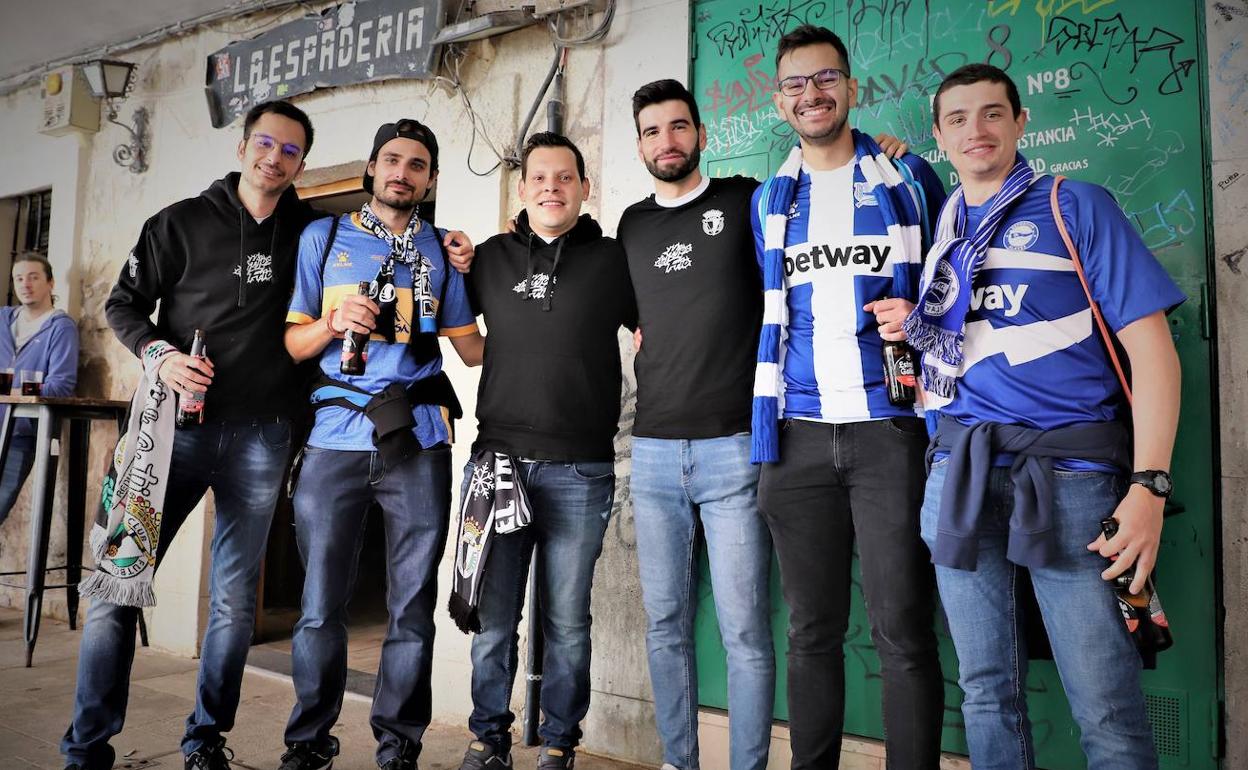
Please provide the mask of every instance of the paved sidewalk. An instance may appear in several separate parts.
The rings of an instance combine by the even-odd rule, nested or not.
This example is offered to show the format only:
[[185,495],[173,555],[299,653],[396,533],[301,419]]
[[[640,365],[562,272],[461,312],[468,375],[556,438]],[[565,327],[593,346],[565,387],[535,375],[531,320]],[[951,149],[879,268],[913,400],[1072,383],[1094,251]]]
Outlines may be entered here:
[[[57,746],[71,713],[80,635],[61,622],[44,617],[33,668],[25,669],[20,612],[0,608],[0,769],[62,770],[62,762]],[[182,769],[179,744],[186,716],[192,709],[198,661],[140,648],[136,654],[126,728],[112,743],[118,754],[117,770]],[[293,703],[293,690],[289,680],[249,670],[245,677],[237,725],[227,738],[235,754],[234,767],[255,770],[275,770],[283,746],[281,736]],[[369,702],[357,696],[348,696],[335,732],[342,744],[342,754],[334,763],[335,770],[372,770],[374,741],[368,723]],[[426,734],[420,764],[422,770],[457,770],[469,737],[464,726],[434,724]],[[583,754],[578,755],[577,770],[638,770],[638,766]],[[515,768],[525,770],[536,766],[536,749],[516,749]]]

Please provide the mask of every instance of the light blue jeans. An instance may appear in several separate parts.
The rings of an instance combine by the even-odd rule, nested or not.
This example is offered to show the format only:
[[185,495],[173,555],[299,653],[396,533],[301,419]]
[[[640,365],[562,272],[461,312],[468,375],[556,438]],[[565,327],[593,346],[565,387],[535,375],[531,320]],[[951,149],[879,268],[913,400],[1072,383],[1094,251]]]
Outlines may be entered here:
[[643,599],[649,622],[646,639],[658,730],[664,746],[664,761],[684,770],[699,768],[696,664],[693,634],[698,592],[697,532],[700,524],[707,545],[714,602],[727,657],[730,724],[730,765],[733,770],[763,770],[767,761],[775,693],[774,649],[771,635],[769,582],[772,547],[769,531],[757,508],[758,467],[750,465],[750,435],[690,440],[636,437],[633,442],[633,473],[631,483]]
[[[1081,731],[1081,745],[1091,770],[1150,770],[1158,766],[1140,681],[1141,661],[1122,619],[1111,584],[1099,577],[1109,562],[1085,548],[1100,532],[1099,522],[1113,513],[1124,491],[1122,479],[1107,473],[1054,471],[1052,511],[1061,556],[1054,563],[1029,571],[1064,690]],[[968,745],[975,770],[1014,770],[1034,767],[1034,749],[1025,696],[1027,652],[1013,590],[1017,568],[1004,557],[1013,499],[1008,467],[992,470],[981,527],[977,568],[974,572],[937,566],[938,587],[959,660],[959,683],[965,694],[962,708]],[[941,495],[946,476],[947,460],[940,460],[931,467],[921,519],[922,533],[930,548],[934,543]]]

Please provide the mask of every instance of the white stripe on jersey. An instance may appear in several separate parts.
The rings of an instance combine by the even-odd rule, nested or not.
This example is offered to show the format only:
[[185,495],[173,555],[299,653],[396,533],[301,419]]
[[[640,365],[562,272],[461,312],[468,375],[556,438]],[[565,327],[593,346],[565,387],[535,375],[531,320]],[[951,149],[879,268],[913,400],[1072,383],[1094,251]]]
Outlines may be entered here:
[[1072,260],[1038,252],[1023,251],[1000,248],[989,248],[984,262],[979,269],[997,269],[1010,268],[1067,272],[1074,272]]

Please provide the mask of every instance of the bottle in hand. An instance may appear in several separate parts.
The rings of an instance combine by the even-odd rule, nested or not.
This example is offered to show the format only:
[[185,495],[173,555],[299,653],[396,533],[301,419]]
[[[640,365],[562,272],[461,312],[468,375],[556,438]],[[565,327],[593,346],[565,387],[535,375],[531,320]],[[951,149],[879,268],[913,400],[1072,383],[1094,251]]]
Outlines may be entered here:
[[[179,406],[176,417],[176,426],[180,429],[202,424],[204,416],[205,393],[196,393],[191,397],[179,397]],[[206,346],[202,330],[195,330],[190,353],[192,357],[203,359],[206,355]]]
[[[348,331],[343,340],[340,364],[340,373],[348,375],[363,375],[366,369],[367,355],[367,348],[369,337],[367,333]],[[370,285],[369,281],[360,281],[358,287],[358,295],[369,296]]]
[[884,376],[890,404],[897,406],[912,406],[916,399],[916,370],[913,351],[905,342],[884,340],[882,349]]
[[[1114,588],[1125,624],[1139,648],[1155,653],[1167,649],[1173,645],[1173,639],[1165,613],[1150,575],[1140,593],[1130,593],[1130,586],[1136,575],[1136,570],[1134,565],[1113,580]],[[1102,532],[1107,540],[1118,534],[1118,521],[1112,517],[1101,521]],[[1115,555],[1110,557],[1111,562],[1119,558]]]

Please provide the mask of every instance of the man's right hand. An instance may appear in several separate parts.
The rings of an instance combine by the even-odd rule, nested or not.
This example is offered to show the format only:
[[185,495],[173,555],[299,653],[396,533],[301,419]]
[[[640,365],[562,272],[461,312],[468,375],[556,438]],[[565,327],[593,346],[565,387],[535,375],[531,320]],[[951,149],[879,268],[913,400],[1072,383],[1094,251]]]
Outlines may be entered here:
[[206,392],[214,375],[213,363],[207,358],[198,358],[182,353],[173,353],[161,365],[157,374],[162,381],[180,395],[188,398]]
[[339,333],[345,333],[351,331],[366,334],[372,333],[376,326],[376,317],[380,311],[379,306],[368,297],[358,294],[351,294],[344,297],[339,307],[335,312],[332,321],[332,331]]

